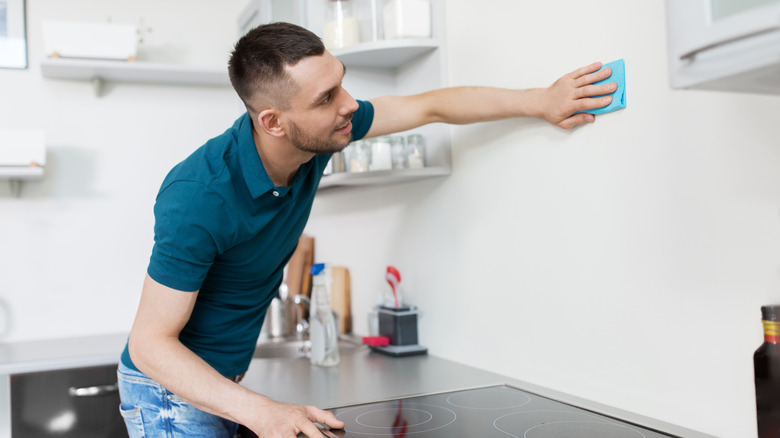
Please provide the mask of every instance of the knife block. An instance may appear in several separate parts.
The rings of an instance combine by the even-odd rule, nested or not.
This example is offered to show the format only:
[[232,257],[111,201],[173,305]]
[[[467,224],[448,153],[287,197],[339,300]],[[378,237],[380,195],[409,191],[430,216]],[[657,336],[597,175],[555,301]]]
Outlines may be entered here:
[[419,311],[416,307],[409,307],[393,308],[382,306],[378,309],[379,323],[379,335],[387,337],[390,345],[377,347],[371,347],[376,351],[395,356],[403,356],[421,354],[427,353],[427,348],[423,347],[418,344],[417,320]]

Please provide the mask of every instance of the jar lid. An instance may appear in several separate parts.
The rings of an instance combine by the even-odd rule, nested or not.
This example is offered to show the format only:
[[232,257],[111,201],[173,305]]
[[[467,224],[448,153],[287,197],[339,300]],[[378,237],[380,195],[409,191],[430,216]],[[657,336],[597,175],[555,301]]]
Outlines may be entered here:
[[761,307],[762,315],[762,320],[767,321],[780,321],[780,305],[767,305]]

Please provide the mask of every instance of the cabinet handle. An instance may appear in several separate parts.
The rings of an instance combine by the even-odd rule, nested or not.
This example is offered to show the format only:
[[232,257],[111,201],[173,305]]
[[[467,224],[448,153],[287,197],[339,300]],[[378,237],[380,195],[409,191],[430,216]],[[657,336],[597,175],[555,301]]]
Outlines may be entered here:
[[70,387],[68,390],[68,394],[72,397],[91,397],[104,395],[116,392],[118,391],[118,385],[119,384],[115,383],[110,385],[104,385],[85,387],[78,388],[74,387]]
[[680,61],[692,60],[699,54],[706,51],[722,46],[763,34],[770,33],[780,30],[780,26],[774,26],[753,32],[715,42],[690,51],[680,56]]

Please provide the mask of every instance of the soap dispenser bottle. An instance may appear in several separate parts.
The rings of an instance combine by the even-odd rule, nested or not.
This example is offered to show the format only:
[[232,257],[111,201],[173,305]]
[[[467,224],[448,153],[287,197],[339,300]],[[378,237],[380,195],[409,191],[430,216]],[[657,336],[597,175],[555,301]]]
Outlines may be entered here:
[[310,324],[309,331],[311,343],[311,353],[310,360],[312,364],[325,367],[335,366],[339,364],[340,359],[338,347],[338,331],[335,319],[330,304],[330,292],[331,280],[330,267],[325,264],[314,264],[310,271],[313,277],[313,284],[310,315]]

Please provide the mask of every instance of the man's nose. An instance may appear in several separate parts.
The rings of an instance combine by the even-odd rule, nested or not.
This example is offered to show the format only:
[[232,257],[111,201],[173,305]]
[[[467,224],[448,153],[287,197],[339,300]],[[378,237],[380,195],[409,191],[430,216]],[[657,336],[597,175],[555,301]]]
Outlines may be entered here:
[[345,100],[342,107],[342,113],[347,114],[355,112],[358,108],[358,104],[356,100],[345,90],[344,91]]

